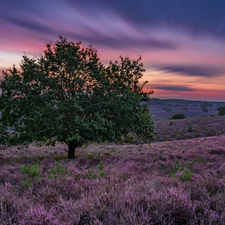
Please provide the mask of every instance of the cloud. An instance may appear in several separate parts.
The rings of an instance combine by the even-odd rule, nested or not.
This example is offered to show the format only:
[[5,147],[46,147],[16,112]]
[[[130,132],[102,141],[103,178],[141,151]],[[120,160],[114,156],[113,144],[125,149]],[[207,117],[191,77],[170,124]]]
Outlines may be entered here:
[[162,86],[154,87],[154,89],[166,90],[171,91],[176,91],[187,92],[191,92],[195,91],[195,89],[184,86],[176,86],[178,85],[174,86],[172,85],[170,86]]
[[[4,26],[5,31],[3,34],[5,39],[13,39],[11,35],[13,29],[9,30],[10,25],[15,25],[14,32],[19,33],[23,33],[29,31],[35,33],[39,36],[43,35],[46,37],[55,37],[60,34],[68,38],[72,38],[78,41],[86,42],[84,44],[91,44],[97,47],[101,47],[117,49],[138,49],[139,51],[148,49],[159,50],[163,49],[168,50],[174,50],[178,49],[178,44],[173,41],[163,38],[159,39],[145,34],[141,30],[141,25],[132,24],[125,19],[118,9],[113,10],[114,4],[113,2],[92,1],[84,1],[84,4],[80,1],[65,1],[61,0],[55,1],[50,0],[46,2],[40,0],[34,4],[27,0],[21,0],[19,4],[16,0],[6,1],[4,0],[0,2],[0,21]],[[11,3],[17,8],[17,12],[11,9]],[[119,3],[123,5],[125,3]]]
[[107,1],[103,0],[84,0],[80,1],[72,0],[64,0],[64,2],[68,4],[76,10],[85,11],[85,15],[94,15],[103,14],[107,15],[112,12],[116,14],[130,25],[135,25],[138,30],[144,34],[148,29],[163,27],[169,28],[174,27],[181,30],[185,30],[189,35],[193,37],[197,36],[208,35],[219,38],[225,39],[225,0],[219,0],[215,1],[207,0],[190,0],[186,1],[170,0],[142,0],[136,1],[122,0],[111,0]]
[[32,31],[39,33],[50,34],[58,34],[58,32],[54,29],[47,25],[43,24],[40,23],[33,20],[34,21],[30,20],[29,21],[25,20],[16,18],[8,18],[7,21],[13,24],[26,29]]
[[206,77],[216,77],[222,75],[225,71],[219,68],[206,66],[198,65],[166,65],[160,64],[162,65],[153,65],[154,68],[158,70],[163,71],[167,73],[175,73],[181,75]]
[[28,30],[47,35],[55,36],[60,34],[65,35],[69,38],[74,37],[79,41],[84,41],[88,43],[92,43],[98,46],[105,46],[113,48],[122,48],[153,49],[166,49],[170,50],[178,49],[179,43],[175,43],[165,38],[160,40],[154,37],[154,31],[163,28],[169,29],[173,28],[184,31],[193,37],[201,35],[208,35],[225,39],[225,0],[212,1],[208,0],[189,0],[184,2],[175,0],[147,0],[134,1],[124,0],[81,0],[47,0],[49,1],[40,0],[35,2],[28,0],[1,0],[0,5],[0,20]]
[[169,41],[162,41],[148,38],[140,40],[127,36],[128,37],[119,34],[116,38],[104,35],[99,32],[92,30],[88,35],[86,34],[84,35],[75,33],[71,33],[67,32],[65,33],[67,36],[77,40],[82,40],[82,42],[89,43],[95,46],[102,47],[117,49],[128,49],[132,48],[141,49],[158,49],[156,50],[165,49],[174,50],[178,48],[177,44],[174,43]]

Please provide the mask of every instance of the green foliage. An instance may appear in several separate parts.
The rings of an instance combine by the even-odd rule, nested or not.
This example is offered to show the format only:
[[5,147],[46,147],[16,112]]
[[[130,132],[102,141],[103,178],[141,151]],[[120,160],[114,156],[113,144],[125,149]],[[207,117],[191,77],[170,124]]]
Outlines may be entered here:
[[169,126],[173,125],[173,121],[170,121],[169,124]]
[[[168,172],[175,178],[179,178],[183,181],[189,181],[192,176],[193,176],[193,172],[192,171],[194,168],[194,166],[192,162],[188,163],[183,162],[181,163],[180,164],[178,160],[176,160],[175,163],[174,167]],[[176,174],[179,171],[183,171],[183,174],[181,176],[177,177]]]
[[87,174],[90,179],[94,179],[98,177],[97,176],[91,169],[91,171],[87,173]]
[[190,110],[187,108],[183,108],[183,110]]
[[199,163],[204,163],[205,161],[204,157],[202,156],[198,156],[196,160],[195,161]]
[[184,119],[187,117],[183,114],[181,113],[177,113],[173,115],[169,118],[170,120],[175,119]]
[[202,107],[202,111],[207,113],[208,111],[208,110],[204,104]]
[[[98,170],[97,173],[101,178],[105,176],[106,174],[106,173],[103,169],[105,168],[105,164],[104,166],[103,162],[99,162],[101,163],[97,165]],[[91,171],[87,173],[89,174],[87,174],[90,179],[94,179],[97,178],[97,177],[96,173],[91,170]]]
[[189,181],[193,175],[193,174],[194,173],[189,170],[185,170],[184,173],[180,178],[182,181]]
[[189,124],[188,131],[188,132],[192,132],[193,130],[191,126]]
[[128,135],[125,136],[124,141],[124,142],[129,143],[133,142],[134,138],[134,136],[128,134]]
[[[145,81],[142,85],[139,82],[143,75],[144,69],[140,58],[133,60],[122,56],[114,62],[110,61],[108,67],[101,63],[96,50],[91,46],[87,48],[81,46],[81,42],[77,43],[69,42],[64,38],[60,37],[60,40],[53,44],[47,44],[43,57],[28,58],[25,54],[18,70],[15,66],[3,72],[4,78],[0,85],[2,92],[0,99],[0,110],[2,113],[0,120],[0,143],[10,145],[25,145],[35,142],[41,145],[55,145],[57,141],[68,144],[68,158],[74,158],[75,149],[91,142],[95,142],[100,143],[105,141],[118,143],[123,141],[128,134],[133,135],[137,140],[148,142],[153,139],[153,134],[154,126],[147,105],[142,102],[149,100],[149,95],[153,93],[152,91],[144,92]],[[9,132],[7,127],[14,127],[13,131]]]
[[[32,183],[33,181],[37,180],[41,180],[42,178],[43,177],[39,177],[40,172],[39,171],[39,167],[41,162],[39,159],[36,164],[32,165],[28,164],[28,165],[23,164],[23,165],[19,167],[19,168],[22,174],[23,173],[27,174],[27,176],[24,181],[21,181],[21,185],[26,186],[24,187],[29,187]],[[50,173],[48,176],[48,178],[53,179],[57,179],[60,175],[62,178],[66,176],[65,175],[69,176],[73,175],[72,174],[70,170],[68,170],[66,175],[65,171],[65,167],[64,169],[57,161],[55,167],[51,169]]]
[[88,154],[88,157],[86,157],[90,160],[93,160],[94,155],[92,154]]
[[218,112],[218,115],[221,116],[225,115],[225,106],[221,106],[217,108]]
[[106,172],[104,171],[98,171],[98,173],[100,177],[104,177],[106,174]]
[[43,178],[37,176],[40,174],[39,170],[40,162],[42,161],[38,160],[36,164],[32,165],[29,164],[27,165],[24,164],[19,167],[19,171],[20,169],[21,173],[23,173],[27,174],[27,176],[24,181],[21,181],[21,185],[26,186],[24,187],[29,187],[35,179],[36,180],[41,179]]
[[[66,170],[63,166],[59,165],[59,162],[56,162],[56,164],[54,168],[52,168],[50,172],[51,174],[48,175],[48,178],[53,179],[57,179],[59,176],[63,178],[64,176],[65,178],[65,172]],[[71,175],[71,171],[69,170],[67,174],[67,175]]]
[[101,170],[105,168],[105,164],[104,166],[103,162],[99,162],[101,163],[97,165],[97,168]]
[[30,164],[26,165],[24,164],[21,166],[19,168],[21,172],[21,173],[25,173],[30,177],[34,177],[39,175],[39,167],[40,165],[38,160],[38,163],[33,165],[28,165]]

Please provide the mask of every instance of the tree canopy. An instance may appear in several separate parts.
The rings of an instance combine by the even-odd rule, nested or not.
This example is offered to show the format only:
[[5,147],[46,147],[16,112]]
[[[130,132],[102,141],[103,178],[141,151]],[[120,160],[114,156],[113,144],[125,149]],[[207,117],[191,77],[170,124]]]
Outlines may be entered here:
[[127,57],[120,56],[119,60],[112,62],[107,66],[101,63],[96,50],[91,46],[87,48],[82,46],[81,42],[77,43],[69,42],[64,38],[61,37],[55,44],[46,44],[46,49],[41,57],[28,58],[25,54],[18,69],[14,66],[3,72],[4,78],[0,85],[2,92],[0,99],[0,110],[2,113],[0,120],[0,139],[1,143],[9,145],[22,145],[32,143],[41,143],[45,145],[54,145],[57,141],[66,143],[68,146],[68,158],[74,158],[75,148],[91,142],[96,142],[100,143],[105,141],[118,143],[124,141],[128,135],[133,135],[140,140],[149,141],[153,138],[153,123],[147,107],[142,101],[149,99],[149,95],[153,93],[152,91],[145,92],[143,88],[147,82],[140,84],[139,81],[145,71],[141,62],[141,57],[136,60],[132,60]]

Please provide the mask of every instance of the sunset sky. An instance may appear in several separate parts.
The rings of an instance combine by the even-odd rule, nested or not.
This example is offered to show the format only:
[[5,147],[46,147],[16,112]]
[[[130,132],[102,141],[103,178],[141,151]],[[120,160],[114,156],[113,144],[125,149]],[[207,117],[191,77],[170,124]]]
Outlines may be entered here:
[[[69,41],[77,42],[81,41],[84,46],[93,45],[97,50],[102,62],[106,64],[111,60],[117,60],[121,54],[136,59],[141,55],[146,71],[142,80],[149,80],[148,87],[155,91],[152,97],[163,98],[180,98],[198,100],[225,101],[225,0],[103,0],[0,0],[0,71],[9,67],[15,64],[17,68],[25,52],[29,57],[42,55],[46,43],[55,42],[61,35]],[[1,79],[3,74],[0,72]]]

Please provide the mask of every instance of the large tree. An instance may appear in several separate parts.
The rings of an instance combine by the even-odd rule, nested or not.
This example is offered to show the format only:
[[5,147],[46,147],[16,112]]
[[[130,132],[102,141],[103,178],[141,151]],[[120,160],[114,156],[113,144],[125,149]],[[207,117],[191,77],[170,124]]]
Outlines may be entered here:
[[152,91],[147,92],[143,90],[146,81],[141,86],[139,81],[142,77],[144,72],[143,65],[140,58],[136,60],[131,60],[127,57],[120,56],[120,60],[113,62],[111,61],[108,66],[103,65],[100,61],[96,51],[91,46],[87,48],[78,43],[69,42],[64,38],[60,37],[60,40],[53,44],[46,44],[46,49],[41,57],[28,58],[25,54],[18,70],[15,66],[3,72],[4,78],[0,85],[2,92],[0,99],[0,110],[2,113],[0,120],[0,139],[1,143],[11,145],[20,145],[29,144],[33,142],[48,145],[54,145],[57,141],[66,143],[68,146],[68,158],[74,158],[76,147],[79,147],[90,142],[99,142],[107,141],[117,143],[126,140],[127,135],[134,135],[135,137],[144,141],[150,141],[153,136],[153,123],[147,107],[142,101],[149,99],[149,95]]

